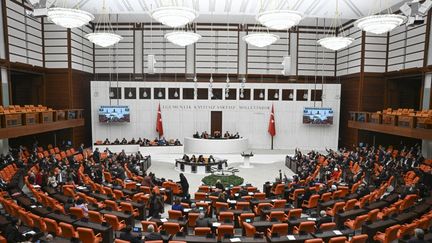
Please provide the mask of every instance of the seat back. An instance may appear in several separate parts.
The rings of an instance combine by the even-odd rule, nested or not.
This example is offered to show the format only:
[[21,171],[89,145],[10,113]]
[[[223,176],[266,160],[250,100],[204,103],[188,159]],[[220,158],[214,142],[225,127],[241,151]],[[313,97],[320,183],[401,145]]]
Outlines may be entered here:
[[269,217],[268,217],[270,221],[273,221],[275,219],[280,222],[284,221],[285,217],[284,211],[274,211],[270,212],[270,213]]
[[399,225],[394,225],[386,229],[385,234],[385,241],[388,242],[392,242],[392,241],[397,239],[397,235],[398,231],[399,230],[401,226]]
[[182,212],[177,210],[168,210],[168,214],[170,219],[172,219],[179,220],[177,219],[182,218]]
[[368,217],[370,216],[366,215],[359,215],[361,216],[357,216],[355,219],[354,228],[357,229],[361,228],[363,223],[367,220],[368,220]]
[[243,221],[243,225],[245,232],[245,236],[248,237],[254,237],[256,233],[256,228],[251,224],[244,222]]
[[166,222],[163,224],[163,228],[168,234],[173,235],[178,234],[176,233],[180,232],[180,228],[181,229],[179,224],[177,223],[170,222]]
[[289,234],[288,233],[288,224],[284,223],[279,223],[277,224],[273,224],[270,231],[270,236],[274,234],[278,234],[280,236]]
[[94,243],[96,238],[92,229],[79,227],[78,226],[77,230],[79,238],[79,240],[83,243]]
[[219,221],[221,221],[226,222],[224,221],[232,222],[234,219],[234,213],[232,212],[221,212],[219,215]]
[[311,221],[307,221],[305,222],[301,222],[298,229],[299,229],[299,233],[300,232],[312,233],[315,232],[315,222]]
[[323,243],[324,242],[321,238],[317,238],[315,239],[310,239],[303,242],[305,243]]
[[104,222],[102,215],[99,212],[95,211],[89,211],[88,214],[90,223],[91,222],[102,224],[100,223]]
[[346,239],[346,237],[344,236],[337,236],[339,237],[334,237],[329,240],[329,243],[345,243]]
[[117,216],[109,214],[105,214],[104,216],[106,221],[109,225],[111,225],[114,230],[121,230],[122,227],[121,226]]
[[378,209],[373,209],[375,210],[371,210],[368,214],[368,220],[369,222],[373,222],[377,220],[378,218],[378,214],[380,210]]
[[353,236],[349,243],[366,243],[368,238],[368,235],[366,234],[360,234],[362,235],[357,235]]
[[195,200],[205,200],[207,196],[208,195],[204,192],[196,192],[194,195]]
[[276,208],[285,208],[285,206],[287,201],[283,199],[279,200],[275,200],[274,203],[273,207]]
[[241,201],[243,202],[237,202],[236,205],[236,209],[241,210],[245,208],[250,208],[250,202],[245,202]]
[[199,214],[197,213],[189,213],[188,216],[188,226],[191,227],[195,227],[197,218],[199,217]]
[[71,224],[63,223],[65,222],[60,222],[59,225],[61,229],[62,234],[60,235],[64,238],[73,238],[77,237],[77,234],[74,228]]
[[220,225],[217,229],[217,237],[218,241],[222,239],[226,234],[233,236],[234,234],[234,226],[230,225]]
[[84,214],[83,209],[78,207],[71,207],[69,210],[70,214],[74,215],[77,219],[80,219],[85,217]]
[[111,210],[115,211],[119,211],[118,208],[117,203],[115,201],[109,200],[105,200],[105,203],[106,207],[111,208]]
[[147,232],[147,229],[149,225],[153,225],[155,232],[158,232],[159,230],[159,229],[156,222],[148,221],[141,221],[142,229],[143,232]]
[[58,225],[56,221],[52,219],[48,218],[44,218],[45,223],[46,227],[46,232],[52,233],[56,235],[57,236],[61,236],[61,230]]
[[256,199],[259,200],[264,200],[266,196],[266,194],[264,193],[256,193],[252,196]]
[[325,223],[321,224],[319,229],[323,232],[324,231],[332,230],[336,228],[336,223],[332,222],[330,223]]
[[326,202],[330,200],[331,200],[332,193],[330,192],[326,192],[328,193],[323,193],[321,196],[321,200],[322,202]]
[[302,209],[300,208],[295,208],[297,209],[292,209],[288,211],[288,219],[294,219],[299,218],[301,217]]
[[320,195],[312,195],[309,199],[308,204],[308,208],[314,208],[318,206],[318,202],[319,202]]
[[344,208],[344,211],[348,211],[354,209],[355,206],[358,201],[357,199],[351,199],[347,201]]
[[204,236],[211,233],[211,228],[209,227],[195,227],[194,232],[195,235],[198,236]]

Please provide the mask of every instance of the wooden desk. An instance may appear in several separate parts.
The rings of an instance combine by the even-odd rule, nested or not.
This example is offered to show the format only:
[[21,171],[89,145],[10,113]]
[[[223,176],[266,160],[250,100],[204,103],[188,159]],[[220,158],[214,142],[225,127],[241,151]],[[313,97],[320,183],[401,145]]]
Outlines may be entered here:
[[393,219],[389,219],[385,220],[380,220],[375,222],[371,224],[367,224],[367,223],[362,225],[362,234],[367,234],[368,236],[368,242],[373,242],[373,238],[374,236],[378,231],[383,232],[385,231],[385,229],[394,225],[397,224],[397,221]]
[[382,201],[373,202],[373,203],[369,205],[364,207],[366,210],[370,211],[376,209],[381,209],[390,205],[389,204],[387,201],[382,200]]
[[397,221],[397,223],[402,225],[403,224],[410,222],[417,217],[418,214],[410,211],[405,213],[399,214],[395,217],[391,218],[396,221]]
[[70,224],[72,224],[79,220],[78,219],[70,217],[69,215],[60,214],[56,213],[51,213],[45,216],[48,218],[53,219],[57,221],[58,222],[64,222]]
[[[312,233],[312,235],[316,238],[322,238],[323,240],[323,241],[327,242],[331,239],[329,238],[340,236],[346,236],[348,240],[348,238],[349,236],[354,234],[354,231],[350,229],[345,229],[343,230],[331,230],[323,232],[317,233]],[[339,232],[343,234],[338,234],[335,232]]]
[[354,209],[341,213],[337,213],[334,218],[334,222],[336,223],[337,227],[342,227],[347,219],[353,219],[360,215],[367,214],[368,212],[368,210],[362,209]]
[[287,237],[289,236],[271,237],[267,237],[268,242],[271,243],[302,243],[306,240],[314,238],[311,234],[306,234],[302,235],[289,235],[295,237],[292,240]]

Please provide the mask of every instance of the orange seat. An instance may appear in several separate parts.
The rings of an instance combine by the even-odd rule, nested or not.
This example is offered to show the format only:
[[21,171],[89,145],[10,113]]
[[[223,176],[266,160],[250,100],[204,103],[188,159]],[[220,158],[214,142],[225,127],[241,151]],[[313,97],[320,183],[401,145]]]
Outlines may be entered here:
[[300,234],[300,232],[310,233],[314,233],[315,231],[315,222],[311,221],[307,221],[305,222],[301,222],[299,226],[294,226],[293,234]]
[[48,218],[44,218],[45,223],[46,227],[46,232],[53,233],[57,236],[61,236],[62,233],[61,228],[60,228],[55,220]]
[[219,215],[219,221],[226,222],[233,222],[234,218],[234,213],[232,212],[221,212]]
[[284,211],[271,211],[269,215],[267,215],[267,219],[268,221],[272,221],[273,222],[275,220],[281,222],[283,222],[287,220],[287,216],[285,215]]
[[378,241],[382,243],[389,243],[397,239],[397,235],[398,231],[401,227],[400,225],[395,225],[390,227],[385,230],[385,233],[379,232],[374,236],[374,240]]
[[178,223],[166,222],[162,225],[162,229],[166,231],[168,234],[173,235],[177,234],[178,232],[182,232],[184,230]]
[[344,210],[345,212],[350,210],[354,209],[356,204],[357,204],[358,200],[356,199],[351,199],[347,201],[345,205]]
[[243,226],[242,225],[242,223],[245,222],[246,219],[250,219],[251,221],[255,218],[255,214],[253,213],[243,213],[239,215],[238,218],[239,225]]
[[71,214],[77,218],[77,219],[81,219],[85,217],[83,209],[78,207],[71,207],[69,210],[70,214]]
[[197,200],[205,200],[207,196],[208,195],[204,192],[196,192],[194,195],[194,199]]
[[264,200],[266,198],[266,194],[264,193],[256,193],[253,195],[253,199],[254,198],[258,200]]
[[321,202],[326,202],[331,200],[332,194],[331,192],[326,192],[328,193],[323,193],[321,196]]
[[106,200],[104,201],[107,208],[111,208],[111,210],[116,211],[121,211],[116,202],[111,200]]
[[284,192],[285,188],[285,184],[279,184],[273,189],[275,190],[271,190],[271,193],[276,196],[282,195]]
[[289,199],[293,202],[296,202],[299,196],[304,194],[305,193],[305,189],[299,188],[301,189],[295,189],[293,193],[289,195]]
[[63,223],[65,222],[60,222],[59,225],[61,229],[62,235],[60,235],[64,238],[78,238],[78,234],[75,230],[73,226],[71,224]]
[[222,208],[223,209],[229,209],[229,204],[224,202],[216,202],[215,206],[216,212],[220,212]]
[[272,208],[272,204],[268,203],[259,203],[258,205],[254,207],[254,212],[257,216],[261,215],[262,212],[261,211],[262,209],[267,208]]
[[336,223],[332,222],[330,223],[325,223],[321,224],[319,229],[320,229],[321,232],[332,230],[336,229]]
[[79,238],[82,243],[97,243],[102,242],[102,237],[100,233],[99,233],[95,235],[92,229],[91,229],[79,227],[77,229]]
[[417,222],[413,222],[415,223],[406,224],[401,226],[398,232],[397,237],[397,238],[401,239],[402,238],[408,238],[413,235],[414,235],[414,231],[417,227],[418,226]]
[[366,243],[368,238],[368,235],[366,234],[362,234],[360,235],[356,235],[352,237],[350,241],[346,241],[346,243]]
[[301,217],[302,209],[300,208],[297,208],[289,210],[287,215],[287,219],[297,219]]
[[375,210],[371,210],[368,214],[368,222],[373,222],[377,221],[378,217],[378,214],[380,210],[378,209],[373,209]]
[[115,238],[114,243],[130,243],[130,241],[123,240],[117,239],[116,240]]
[[333,208],[328,208],[326,211],[327,215],[333,216],[333,217],[338,213],[341,211],[343,211],[344,205],[345,207],[345,202],[338,202],[333,205]]
[[243,202],[237,202],[235,208],[238,210],[246,209],[250,209],[250,202],[246,201],[241,201]]
[[279,236],[287,235],[288,233],[288,224],[286,223],[278,223],[276,224],[272,224],[272,227],[269,229],[267,229],[267,235],[270,239],[275,234]]
[[189,213],[188,216],[188,226],[191,227],[195,227],[196,225],[196,220],[198,219],[199,215],[198,213]]
[[173,219],[177,220],[183,217],[182,212],[177,210],[168,210],[169,219]]
[[125,228],[126,226],[126,222],[125,224],[124,220],[120,221],[119,220],[117,216],[109,214],[105,214],[104,216],[107,223],[112,226],[113,230],[118,231],[119,231]]
[[354,220],[349,219],[346,221],[344,223],[345,226],[353,230],[356,230],[361,228],[363,223],[368,219],[368,215],[359,215],[361,216],[357,216]]
[[243,221],[243,225],[245,232],[245,236],[248,237],[254,237],[256,233],[256,227],[251,224],[244,222]]
[[90,223],[91,222],[97,223],[99,224],[103,224],[101,223],[105,222],[105,220],[101,213],[100,213],[96,211],[91,211],[91,209],[88,213]]
[[194,230],[194,234],[197,236],[206,236],[206,235],[211,233],[211,228],[209,227],[196,227]]
[[320,196],[321,195],[312,195],[309,199],[308,201],[303,201],[302,205],[301,206],[302,208],[313,209],[311,208],[316,208],[318,205],[319,200]]
[[149,225],[153,225],[154,229],[155,232],[159,232],[161,228],[162,227],[158,227],[156,222],[148,221],[141,221],[142,229],[143,232],[147,232],[147,229]]
[[287,202],[286,200],[282,199],[280,200],[275,200],[273,206],[273,208],[285,208],[285,206]]
[[396,207],[391,207],[389,208],[385,208],[380,211],[377,216],[379,220],[380,219],[384,219],[382,218],[388,217],[392,215],[397,213],[397,211]]
[[220,241],[226,235],[234,236],[234,226],[230,225],[220,225],[217,229],[217,240]]
[[323,243],[324,242],[321,238],[317,238],[315,239],[310,239],[303,242],[305,243]]
[[131,213],[134,216],[132,217],[137,217],[139,216],[139,212],[138,209],[134,208],[132,204],[128,202],[120,202],[120,207],[123,212]]
[[329,243],[346,243],[344,242],[348,239],[344,236],[340,236],[336,237],[332,237],[329,241]]

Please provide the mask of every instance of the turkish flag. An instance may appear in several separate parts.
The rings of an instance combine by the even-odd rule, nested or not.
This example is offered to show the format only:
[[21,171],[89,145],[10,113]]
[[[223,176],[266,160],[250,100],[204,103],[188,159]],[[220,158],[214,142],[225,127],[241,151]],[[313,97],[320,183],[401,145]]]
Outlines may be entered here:
[[274,114],[274,107],[272,103],[272,108],[271,110],[269,124],[268,128],[268,132],[272,137],[276,135],[275,121]]
[[158,133],[160,138],[163,134],[163,130],[162,119],[160,105],[159,103],[157,117],[156,126],[156,130]]

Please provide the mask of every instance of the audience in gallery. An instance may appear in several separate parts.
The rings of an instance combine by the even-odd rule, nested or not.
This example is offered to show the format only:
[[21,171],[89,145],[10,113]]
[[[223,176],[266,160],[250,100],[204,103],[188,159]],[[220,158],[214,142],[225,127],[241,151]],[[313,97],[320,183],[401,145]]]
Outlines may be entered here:
[[[337,151],[328,150],[326,155],[314,151],[304,154],[297,149],[291,159],[297,166],[297,175],[292,178],[283,177],[281,172],[271,187],[270,199],[285,198],[291,208],[308,200],[314,195],[322,195],[329,192],[334,193],[345,187],[353,188],[354,184],[359,183],[358,188],[353,192],[359,200],[367,195],[374,195],[375,200],[382,200],[392,195],[398,194],[401,201],[409,194],[417,194],[421,199],[431,195],[430,185],[426,183],[426,177],[431,175],[430,168],[422,167],[426,161],[421,155],[419,145],[411,148],[403,147],[399,150],[391,148],[367,146],[355,146],[351,149],[343,148]],[[50,187],[61,193],[65,185],[73,186],[84,185],[84,179],[81,173],[88,176],[92,181],[108,186],[107,172],[112,178],[111,183],[118,186],[116,179],[124,180],[134,180],[147,187],[151,188],[151,194],[148,200],[149,215],[158,219],[164,211],[164,194],[160,189],[168,180],[164,178],[157,178],[153,173],[147,173],[139,165],[144,156],[137,154],[126,155],[124,151],[118,154],[107,152],[101,153],[97,150],[92,153],[84,152],[82,160],[75,156],[68,156],[59,160],[55,156],[39,157],[37,152],[26,151],[25,148],[21,148],[1,157],[0,163],[4,166],[14,163],[21,168],[31,168],[36,165],[41,169],[38,171],[28,170],[28,181],[33,185],[38,184],[41,188]],[[188,204],[193,212],[197,211],[199,215],[196,225],[209,226],[217,219],[200,206],[198,208],[189,194],[189,183],[184,175],[180,173],[180,182],[171,182],[178,186],[181,192],[176,199],[172,209],[176,210]],[[249,197],[251,185],[236,187],[224,185],[219,180],[214,187],[209,189],[208,196],[216,197],[215,202],[227,203],[231,200],[242,201],[244,197]],[[302,212],[317,219],[316,226],[332,222],[335,218],[324,210],[319,211],[319,216],[314,210],[306,211]],[[152,226],[147,228],[146,240],[162,239],[161,235]],[[78,199],[64,205],[65,211],[71,207],[86,207],[86,203]],[[416,237],[409,242],[424,242],[424,232],[416,231]],[[304,188],[304,193],[294,200],[289,198],[300,188]],[[279,195],[275,193],[278,185],[284,185],[285,192]],[[126,228],[122,234],[125,239],[129,238],[130,228]],[[4,189],[8,189],[8,183],[4,181]],[[30,153],[24,157],[22,153]],[[386,184],[390,185],[381,190]]]
[[[201,134],[201,136],[197,130],[196,132],[193,136],[193,138],[210,139],[222,139],[222,135],[220,131],[214,131],[214,133],[212,136],[206,131],[202,132]],[[230,134],[227,130],[223,136],[223,139],[239,139],[240,137],[239,133],[231,134]]]
[[145,139],[147,138],[142,138],[140,137],[137,141],[133,138],[129,141],[124,138],[121,141],[117,138],[112,142],[107,138],[103,141],[100,140],[95,142],[95,145],[139,145],[144,147],[147,146],[180,146],[182,145],[178,138],[174,140],[175,139],[166,140],[165,137],[157,138],[157,137],[153,140]]

